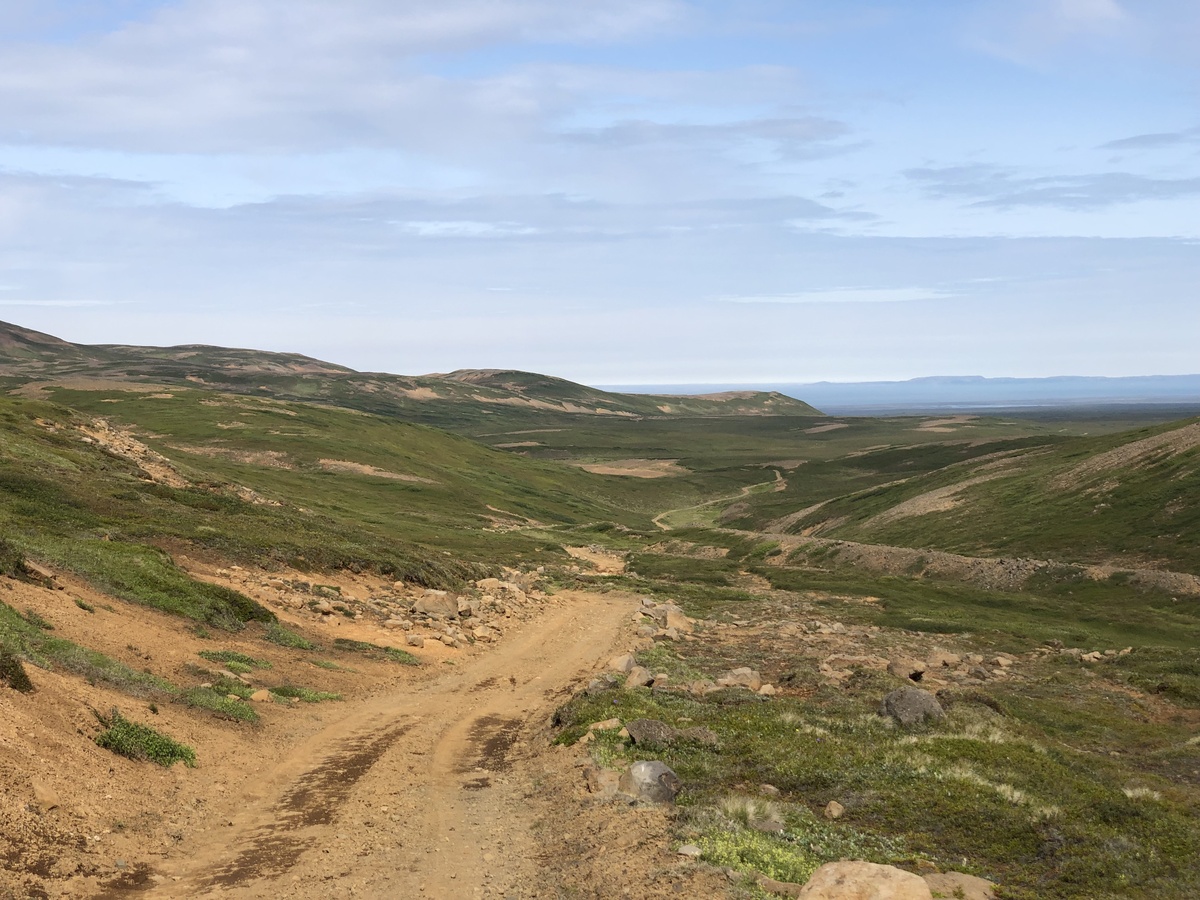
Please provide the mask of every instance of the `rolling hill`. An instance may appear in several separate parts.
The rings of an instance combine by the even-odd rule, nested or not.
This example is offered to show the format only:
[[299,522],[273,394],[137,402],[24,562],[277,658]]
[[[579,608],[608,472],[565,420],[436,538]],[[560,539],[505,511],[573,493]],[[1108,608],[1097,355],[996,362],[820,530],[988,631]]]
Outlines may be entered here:
[[382,373],[364,373],[297,354],[191,345],[162,348],[119,345],[80,345],[7,323],[0,323],[0,382],[12,387],[28,384],[27,393],[52,385],[80,386],[102,382],[168,386],[189,385],[254,396],[329,404],[443,427],[500,421],[512,425],[544,419],[547,414],[636,418],[772,415],[821,415],[812,406],[776,392],[740,392],[704,397],[630,395],[605,392],[561,379],[524,372],[493,370],[463,370],[444,375],[405,376]]

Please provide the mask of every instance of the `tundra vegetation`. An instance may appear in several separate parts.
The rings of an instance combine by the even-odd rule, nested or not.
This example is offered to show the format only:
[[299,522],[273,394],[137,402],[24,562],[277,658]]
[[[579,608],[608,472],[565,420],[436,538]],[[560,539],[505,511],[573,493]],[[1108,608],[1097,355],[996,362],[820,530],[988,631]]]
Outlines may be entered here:
[[[28,610],[0,600],[0,690],[34,705],[47,678],[62,676],[118,693],[137,714],[110,710],[78,738],[135,760],[205,766],[203,754],[139,720],[162,711],[176,729],[262,729],[265,715],[361,692],[372,671],[406,672],[419,658],[363,631],[336,638],[304,628],[233,580],[203,574],[245,567],[286,577],[307,614],[339,616],[349,630],[384,607],[344,600],[328,581],[368,572],[406,591],[477,597],[475,582],[508,570],[534,579],[543,591],[620,591],[679,606],[696,627],[690,634],[644,634],[635,661],[655,676],[652,687],[607,686],[566,699],[555,718],[555,741],[584,746],[601,768],[660,759],[683,779],[672,839],[699,848],[702,861],[744,873],[743,895],[763,895],[755,876],[802,883],[821,863],[842,858],[969,872],[996,881],[1000,898],[1188,898],[1200,895],[1200,556],[1200,420],[1144,411],[835,419],[776,395],[701,400],[625,397],[525,373],[461,373],[417,379],[361,374],[301,357],[206,348],[81,348],[10,328],[0,349],[0,578],[11,591],[71,579],[65,604]],[[193,650],[171,667],[114,641],[89,647],[90,635],[118,610],[187,636]],[[904,727],[878,714],[881,698],[915,679],[939,698],[945,717]],[[680,734],[703,728],[718,739],[637,743],[599,722],[656,719]],[[716,684],[736,667],[751,667],[775,694]],[[622,564],[606,574],[565,550],[583,546]]]

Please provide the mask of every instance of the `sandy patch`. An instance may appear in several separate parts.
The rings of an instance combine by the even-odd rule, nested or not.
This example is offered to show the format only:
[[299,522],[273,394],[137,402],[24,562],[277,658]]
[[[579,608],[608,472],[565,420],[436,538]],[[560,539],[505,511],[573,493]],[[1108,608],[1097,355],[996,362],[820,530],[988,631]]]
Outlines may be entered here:
[[989,481],[1001,476],[1002,472],[994,472],[974,477],[952,485],[930,491],[904,501],[866,521],[862,527],[867,528],[883,525],[903,519],[940,512],[946,512],[956,508],[963,502],[961,495],[963,491],[975,485]]
[[914,430],[938,433],[953,433],[956,427],[975,421],[979,417],[970,415],[959,415],[925,420]]
[[848,428],[848,424],[844,423],[828,423],[809,428],[804,431],[805,434],[818,434]]
[[599,574],[622,574],[625,570],[625,560],[620,556],[597,547],[564,547],[564,549],[571,557],[591,564]]
[[134,463],[150,480],[176,488],[188,487],[189,483],[175,468],[170,461],[135,438],[131,432],[114,427],[105,419],[98,419],[89,424],[78,426],[85,442],[96,444],[111,453]]
[[399,389],[396,392],[410,399],[421,401],[427,401],[441,399],[441,396],[432,389],[425,387],[417,387],[419,388]]
[[803,459],[794,459],[792,460],[780,460],[762,464],[764,468],[778,468],[787,471],[792,471],[809,462]]
[[499,449],[510,449],[525,448],[543,446],[542,442],[534,441],[522,441],[518,442],[514,442],[495,444],[493,446]]
[[318,461],[322,468],[330,472],[345,474],[354,474],[415,483],[436,484],[433,480],[418,476],[393,472],[370,465],[341,460],[323,459]]
[[295,467],[286,454],[280,451],[254,451],[232,448],[209,446],[173,445],[172,449],[191,454],[213,458],[221,458],[240,463],[283,469],[294,469]]
[[629,459],[607,461],[599,463],[587,463],[573,462],[569,463],[595,474],[642,478],[661,478],[689,474],[690,470],[678,465],[678,460]]

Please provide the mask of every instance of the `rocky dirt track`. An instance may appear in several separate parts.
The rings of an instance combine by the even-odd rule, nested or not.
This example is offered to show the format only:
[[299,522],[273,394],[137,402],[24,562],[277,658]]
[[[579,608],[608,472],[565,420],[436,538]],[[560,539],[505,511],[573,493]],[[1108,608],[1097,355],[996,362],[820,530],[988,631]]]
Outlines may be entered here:
[[247,897],[534,897],[558,895],[545,881],[534,824],[562,804],[548,784],[562,785],[574,768],[574,754],[547,745],[545,730],[550,713],[612,653],[637,603],[631,596],[570,593],[488,654],[465,659],[425,686],[368,700],[279,760],[266,764],[251,795],[230,799],[226,809],[214,810],[217,825],[163,862],[110,895],[173,898],[212,896]]

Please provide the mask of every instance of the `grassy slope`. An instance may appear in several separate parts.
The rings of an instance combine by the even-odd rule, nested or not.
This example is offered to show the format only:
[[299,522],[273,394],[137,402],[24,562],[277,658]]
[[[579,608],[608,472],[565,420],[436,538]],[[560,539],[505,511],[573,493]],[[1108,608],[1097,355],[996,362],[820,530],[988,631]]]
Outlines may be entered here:
[[748,392],[718,398],[668,398],[610,393],[556,378],[530,373],[468,369],[448,375],[402,376],[383,373],[363,373],[300,355],[196,345],[162,348],[115,345],[79,346],[6,323],[0,323],[0,374],[13,386],[29,381],[117,380],[145,384],[180,385],[198,384],[226,392],[288,400],[320,402],[438,426],[476,424],[491,421],[536,421],[546,412],[569,412],[583,417],[770,415],[821,415],[809,405],[778,393]]
[[[890,520],[871,521],[901,503],[986,473],[969,460],[894,484],[841,495],[791,525],[793,532],[834,520],[836,525],[820,532],[823,536],[915,547],[928,547],[981,555],[1021,555],[1082,562],[1115,562],[1128,565],[1152,565],[1200,573],[1200,446],[1175,453],[1157,449],[1111,465],[1098,465],[1098,456],[1187,426],[1186,421],[1099,437],[1076,437],[1022,456],[992,479],[963,488],[953,509]],[[779,507],[760,507],[738,524],[759,527],[779,511]]]

